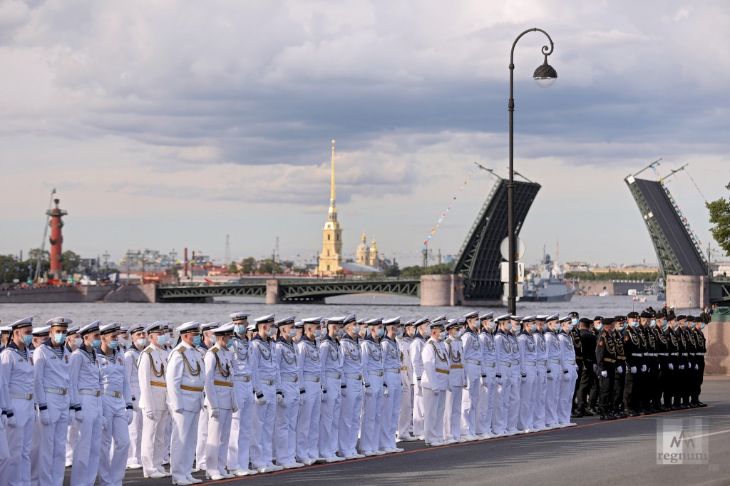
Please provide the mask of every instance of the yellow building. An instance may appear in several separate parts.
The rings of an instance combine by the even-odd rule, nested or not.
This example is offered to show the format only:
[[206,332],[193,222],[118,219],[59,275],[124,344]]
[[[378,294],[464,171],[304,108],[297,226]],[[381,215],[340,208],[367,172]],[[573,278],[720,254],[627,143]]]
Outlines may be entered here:
[[369,265],[372,266],[378,266],[379,262],[378,249],[377,249],[375,237],[373,235],[372,245],[369,251]]
[[356,259],[357,263],[364,265],[369,265],[369,259],[368,248],[366,242],[366,236],[364,230],[361,239],[361,244],[357,246],[356,255]]
[[323,233],[323,247],[319,257],[319,274],[325,276],[333,276],[341,272],[342,268],[342,229],[337,219],[337,214],[335,196],[335,140],[332,140],[331,181],[331,195],[327,221],[324,226]]

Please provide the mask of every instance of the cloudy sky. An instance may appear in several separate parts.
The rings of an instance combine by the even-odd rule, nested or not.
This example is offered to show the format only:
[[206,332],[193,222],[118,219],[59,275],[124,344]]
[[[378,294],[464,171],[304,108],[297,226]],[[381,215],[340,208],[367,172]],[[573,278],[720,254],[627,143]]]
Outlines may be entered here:
[[[689,174],[677,173],[668,185],[705,246],[711,238],[703,196],[709,200],[728,195],[730,107],[727,84],[730,73],[730,3],[723,1],[441,1],[182,1],[4,0],[0,4],[0,158],[2,201],[0,205],[0,253],[18,253],[40,245],[50,190],[55,187],[66,217],[65,246],[88,258],[108,251],[117,260],[128,248],[181,249],[185,247],[222,259],[228,233],[233,257],[270,255],[278,235],[281,256],[312,255],[320,248],[328,201],[331,138],[337,139],[338,205],[346,252],[353,252],[364,229],[387,256],[397,253],[402,264],[413,263],[427,235],[478,162],[506,177],[509,46],[519,33],[532,26],[547,30],[556,44],[550,60],[560,77],[551,89],[540,89],[531,78],[546,40],[539,32],[523,36],[515,54],[515,164],[518,171],[543,185],[523,228],[528,262],[540,258],[544,244],[552,253],[559,239],[561,260],[606,263],[656,262],[648,234],[623,178],[662,156],[661,175],[689,162]],[[475,172],[431,241],[432,249],[456,254],[493,182],[485,171]]]

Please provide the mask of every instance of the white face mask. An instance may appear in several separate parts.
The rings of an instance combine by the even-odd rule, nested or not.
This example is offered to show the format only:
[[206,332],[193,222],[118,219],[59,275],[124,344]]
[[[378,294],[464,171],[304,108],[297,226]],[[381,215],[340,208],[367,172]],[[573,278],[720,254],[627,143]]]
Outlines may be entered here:
[[356,326],[358,325],[352,327],[352,333],[354,334],[358,334],[360,330],[360,326]]
[[136,341],[137,346],[141,347],[145,347],[146,345],[146,339],[142,338],[138,339]]
[[533,333],[537,331],[537,324],[535,323],[533,323],[530,328]]
[[494,321],[490,321],[488,325],[488,329],[491,333],[492,332],[496,329],[496,323]]
[[122,344],[124,347],[128,347],[131,346],[132,342],[132,340],[130,339],[124,339],[122,340]]
[[74,340],[74,344],[77,348],[81,346],[83,343],[83,339],[81,338],[75,338]]

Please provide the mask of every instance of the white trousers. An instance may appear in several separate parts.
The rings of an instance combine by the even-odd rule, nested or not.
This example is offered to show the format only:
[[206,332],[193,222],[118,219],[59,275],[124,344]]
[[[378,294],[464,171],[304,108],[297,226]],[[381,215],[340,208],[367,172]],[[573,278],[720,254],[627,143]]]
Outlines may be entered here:
[[[31,447],[35,453],[31,453],[31,484],[42,486],[63,486],[65,467],[65,449],[68,429],[69,397],[48,393],[47,398],[47,408],[50,421],[49,425],[42,425],[39,417],[37,423],[37,447]],[[34,436],[36,435],[34,428]]]
[[425,414],[423,394],[423,389],[420,385],[420,380],[418,380],[416,385],[414,385],[413,410],[413,436],[421,436],[425,434],[424,425],[424,418]]
[[296,445],[296,429],[301,397],[299,383],[287,382],[282,382],[282,390],[286,407],[276,404],[275,435],[274,440],[276,448],[277,460],[277,465],[291,464],[295,462]]
[[[360,437],[360,451],[375,451],[379,450],[379,440],[380,428],[383,422],[381,417],[383,401],[383,376],[368,375],[368,381],[371,386],[363,391],[363,408],[361,420]],[[367,389],[372,393],[367,397]]]
[[148,418],[144,410],[143,421],[141,452],[143,471],[144,475],[150,475],[156,472],[165,472],[163,464],[165,453],[165,431],[169,418],[169,411],[167,409],[155,411],[155,420]]
[[196,468],[204,470],[207,470],[206,450],[208,433],[209,413],[207,406],[204,406],[200,413],[198,425],[196,449],[195,460]]
[[548,368],[551,372],[547,374],[547,380],[545,400],[545,419],[546,425],[551,425],[559,423],[557,411],[559,400],[561,374],[563,374],[558,364],[548,362]]
[[250,448],[250,456],[252,467],[255,469],[269,465],[273,465],[272,458],[272,447],[276,405],[276,391],[273,385],[260,384],[260,389],[264,396],[266,403],[262,405],[255,403],[253,408],[252,429]]
[[341,398],[341,405],[338,432],[339,454],[342,457],[356,454],[356,448],[360,423],[360,417],[362,402],[362,392],[363,386],[360,380],[345,377],[346,388],[345,391],[345,396]]
[[516,431],[520,408],[520,388],[521,376],[519,364],[512,364],[511,369],[510,367],[512,379],[509,397],[508,416],[507,430],[511,432]]
[[253,390],[251,382],[234,381],[234,389],[239,410],[232,414],[231,431],[228,452],[228,469],[232,471],[239,469],[249,469],[249,452],[251,433],[251,423],[253,414],[254,400]]
[[195,454],[195,449],[197,442],[197,435],[200,411],[195,412],[182,410],[180,413],[173,412],[172,417],[172,430],[170,452],[171,471],[173,481],[185,481],[192,476],[192,466]]
[[7,436],[5,427],[0,423],[0,485],[8,485],[8,478],[10,470],[10,454],[8,446]]
[[495,399],[497,392],[496,367],[487,367],[485,382],[486,386],[483,384],[480,385],[478,405],[477,406],[477,423],[475,429],[476,434],[483,434],[492,433],[492,424],[494,411]]
[[452,386],[450,391],[446,390],[445,409],[443,419],[443,436],[445,440],[455,439],[459,439],[461,435],[462,398],[465,393],[464,387]]
[[401,398],[398,425],[398,436],[401,437],[408,436],[413,430],[413,391],[414,387],[408,382],[406,374],[402,372],[401,377]]
[[338,444],[339,411],[341,407],[341,379],[330,377],[325,377],[324,381],[327,391],[320,408],[319,437],[319,457],[326,458],[335,456]]
[[94,486],[99,469],[102,433],[103,404],[101,396],[78,395],[84,418],[83,422],[74,421],[78,435],[73,451],[71,475],[71,484],[81,486]]
[[30,486],[31,478],[31,471],[30,454],[35,416],[34,400],[11,399],[11,404],[14,415],[16,419],[16,427],[6,427],[7,443],[10,461],[7,467],[0,466],[7,469],[7,481],[10,486]]
[[465,368],[467,384],[467,389],[462,392],[461,416],[460,435],[474,435],[476,432],[476,427],[477,421],[479,396],[481,387],[481,366],[473,363],[466,363]]
[[533,428],[541,428],[546,425],[545,418],[545,398],[547,389],[546,366],[538,364],[536,367],[535,394],[535,402],[533,420]]
[[425,430],[425,442],[428,444],[440,443],[444,441],[443,430],[443,420],[446,402],[446,395],[445,391],[440,391],[438,395],[434,395],[432,389],[422,388],[423,392],[425,416],[424,420]]
[[527,430],[533,428],[533,422],[535,403],[536,366],[525,366],[526,378],[520,384],[520,404],[519,417],[517,427],[520,430]]
[[74,421],[68,428],[67,438],[66,445],[66,464],[72,464],[73,460],[74,449],[79,437],[79,429],[78,422]]
[[[99,465],[99,481],[101,486],[121,486],[125,475],[130,439],[126,411],[126,405],[123,398],[115,398],[102,393],[103,414],[107,424],[106,429],[101,432],[101,451]],[[112,448],[112,438],[114,443]]]
[[502,377],[497,379],[497,386],[493,416],[492,429],[495,434],[503,434],[507,431],[509,402],[511,387],[512,383],[511,376],[511,368],[502,368]]
[[232,409],[219,408],[219,417],[215,419],[209,416],[208,425],[206,451],[206,475],[209,477],[225,474],[232,417]]
[[389,448],[394,449],[396,448],[395,436],[398,425],[400,410],[400,404],[402,396],[400,372],[396,373],[386,371],[384,374],[385,383],[387,386],[389,397],[383,396],[383,402],[381,416],[381,422],[379,438],[379,449]]
[[306,400],[304,404],[299,408],[296,428],[297,434],[296,458],[298,462],[311,458],[315,459],[319,458],[319,425],[322,391],[320,382],[313,382],[304,380]]
[[577,378],[577,370],[575,369],[575,365],[568,365],[568,372],[567,374],[560,372],[561,376],[559,393],[558,420],[559,423],[569,423],[575,389],[575,385]]
[[140,391],[139,387],[131,386],[132,394],[136,399],[132,402],[134,415],[132,422],[129,426],[130,445],[127,462],[129,465],[138,464],[142,465],[141,458],[141,447],[143,423],[143,415],[142,410],[139,406]]

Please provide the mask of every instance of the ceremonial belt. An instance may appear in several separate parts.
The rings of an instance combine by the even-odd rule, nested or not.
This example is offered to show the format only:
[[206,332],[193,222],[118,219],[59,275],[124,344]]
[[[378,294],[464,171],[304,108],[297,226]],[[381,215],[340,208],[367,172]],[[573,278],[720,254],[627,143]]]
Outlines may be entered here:
[[304,377],[304,381],[313,382],[318,382],[320,381],[320,377],[317,377],[305,375]]
[[481,361],[472,359],[466,359],[465,361],[468,363],[478,365],[478,366],[482,364]]
[[9,393],[10,398],[15,399],[30,400],[33,398],[33,394],[25,394]]
[[260,382],[262,384],[272,386],[274,385],[274,380],[265,380],[261,379]]
[[550,363],[559,364],[560,362],[560,360],[558,359],[550,359],[548,360]]
[[705,353],[695,353],[696,356],[705,356]]
[[576,356],[576,360],[583,360],[583,357],[581,356]]
[[524,363],[526,364],[524,365],[529,366],[536,366],[536,362],[529,361]]
[[394,373],[398,374],[400,371],[400,370],[396,368],[393,368],[389,369],[385,369],[385,372]]
[[58,395],[62,395],[62,396],[67,394],[67,389],[49,388],[44,388],[45,392],[54,394]]
[[670,356],[677,356],[680,354],[678,353],[669,353]]
[[688,353],[690,356],[694,356],[697,354],[695,353],[692,352]]
[[511,362],[500,362],[500,364],[509,368],[510,366],[511,368]]
[[643,353],[633,353],[632,352],[633,356],[638,357],[642,357],[643,355]]
[[606,362],[610,363],[614,363],[615,361],[614,359],[606,358],[604,358],[603,361]]
[[140,388],[139,382],[138,381],[136,382],[130,382],[130,386],[133,387]]
[[650,357],[654,357],[658,355],[655,353],[645,353],[645,356]]
[[123,398],[123,396],[122,392],[115,391],[111,390],[106,390],[105,388],[102,393],[109,396],[116,398]]
[[519,364],[519,360],[512,360],[511,363],[513,365],[517,365]]
[[201,387],[196,387],[184,385],[181,384],[180,387],[183,390],[197,392],[202,392],[205,390]]
[[449,374],[449,372],[448,370],[444,370],[436,368],[435,370],[437,373],[448,374]]
[[658,356],[668,356],[668,353],[657,353]]
[[345,373],[344,376],[347,378],[355,380],[362,380],[362,375],[350,374]]
[[490,367],[494,368],[496,365],[496,363],[486,363],[485,361],[484,366],[489,367]]
[[368,371],[369,376],[370,375],[377,376],[383,376],[383,372],[377,371]]
[[299,377],[281,376],[281,380],[284,382],[289,382],[294,383],[298,382]]
[[450,368],[453,369],[463,369],[463,365],[451,365]]
[[[325,373],[326,377],[327,377],[335,379],[341,379],[342,375],[343,374],[338,373],[328,372]],[[397,370],[396,371],[397,373]]]
[[100,391],[98,390],[85,389],[81,389],[80,391],[79,389],[79,395],[85,395],[99,397],[100,395]]
[[166,383],[164,382],[160,382],[150,381],[150,385],[153,386],[166,388]]
[[545,366],[547,365],[547,360],[538,360],[536,363],[540,365]]
[[575,363],[575,361],[566,360],[566,363],[569,364],[574,365]]
[[402,366],[400,369],[400,371],[406,371],[408,370],[407,366]]
[[216,386],[229,387],[233,387],[233,383],[232,382],[220,381],[214,380],[214,385]]
[[233,379],[234,381],[249,382],[251,378],[249,377],[251,376],[234,376]]

